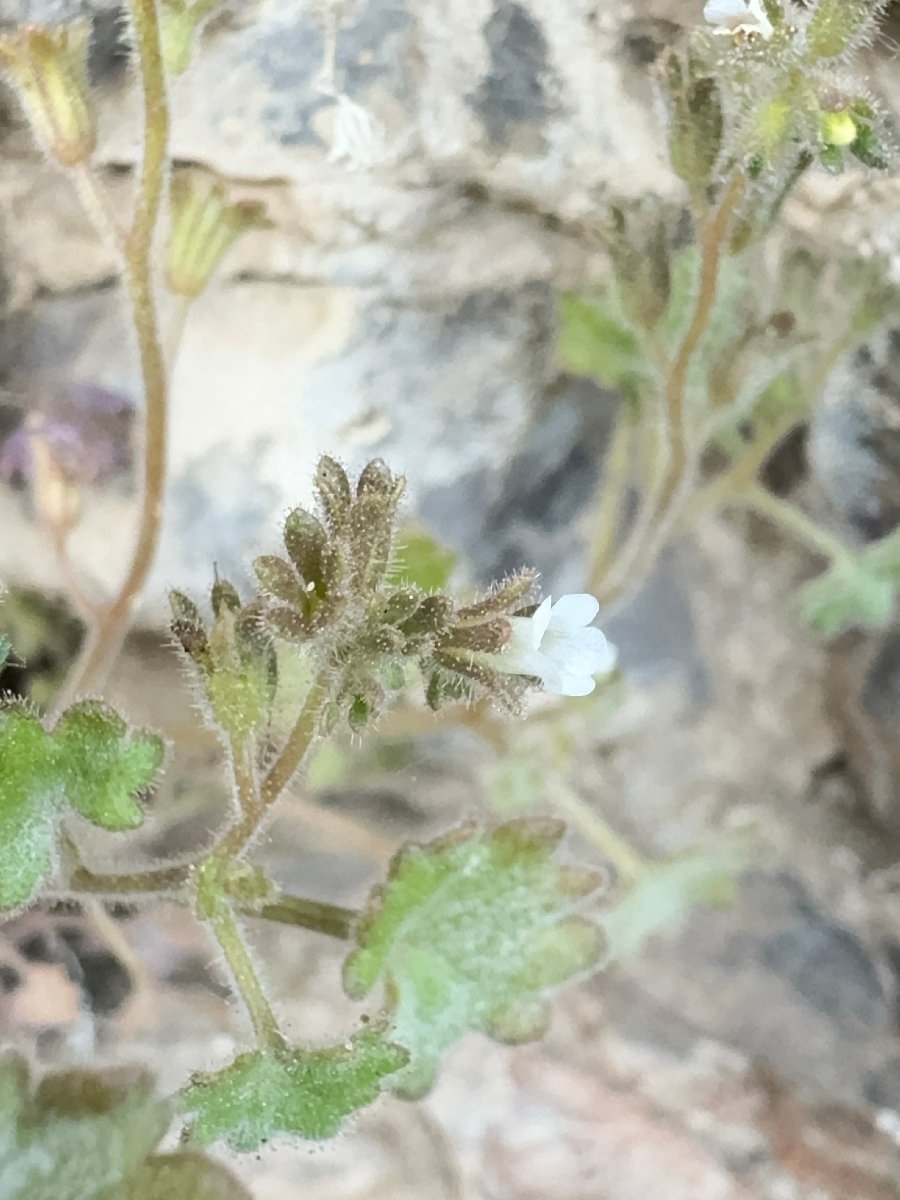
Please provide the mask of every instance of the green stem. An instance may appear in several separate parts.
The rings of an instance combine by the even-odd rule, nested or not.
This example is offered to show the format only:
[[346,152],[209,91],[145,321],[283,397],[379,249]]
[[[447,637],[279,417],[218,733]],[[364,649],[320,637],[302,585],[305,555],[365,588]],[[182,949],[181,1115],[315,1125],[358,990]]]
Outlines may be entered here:
[[295,724],[279,756],[266,775],[258,789],[254,780],[252,790],[236,775],[243,814],[241,819],[219,844],[214,852],[214,857],[221,861],[235,858],[243,852],[256,833],[264,817],[301,767],[319,737],[323,708],[334,695],[337,684],[334,670],[324,668],[314,681]]
[[211,911],[204,916],[206,921],[221,947],[232,974],[249,1013],[258,1044],[264,1048],[280,1048],[286,1043],[273,1010],[262,988],[254,965],[230,905],[223,897],[216,897],[210,907]]
[[187,885],[195,868],[189,864],[142,872],[115,874],[105,874],[95,873],[84,867],[77,867],[72,873],[68,881],[69,887],[76,891],[113,897],[132,894],[171,893],[179,891]]
[[634,880],[642,873],[646,865],[643,859],[632,846],[611,828],[598,812],[586,803],[568,784],[558,780],[551,784],[549,799],[555,809],[566,816],[613,864],[626,881]]
[[354,927],[360,915],[357,911],[327,903],[301,897],[281,894],[277,899],[258,908],[248,907],[241,910],[245,915],[283,924],[296,926],[343,940],[349,940],[352,936]]
[[287,786],[301,766],[319,733],[323,707],[332,697],[336,689],[334,672],[326,668],[319,675],[312,685],[296,722],[278,758],[264,778],[260,791],[260,801],[264,809],[269,807]]
[[721,264],[732,219],[746,192],[747,181],[743,173],[732,177],[721,202],[702,233],[699,286],[693,313],[667,376],[664,400],[668,461],[662,482],[657,492],[646,501],[620,553],[609,569],[590,576],[588,589],[608,604],[619,599],[626,591],[632,591],[643,580],[668,536],[677,513],[688,491],[695,466],[688,425],[687,398],[690,369],[708,328],[717,297]]
[[748,487],[752,487],[757,476],[776,447],[799,422],[802,418],[795,413],[786,413],[767,430],[757,436],[740,458],[692,496],[681,515],[689,521],[704,511],[717,509],[731,502],[739,502]]
[[759,485],[753,485],[742,492],[736,500],[765,516],[814,552],[835,563],[852,562],[853,556],[850,550],[835,536],[824,530],[793,504],[780,498]]
[[119,592],[93,627],[58,703],[61,708],[78,694],[97,688],[106,678],[121,648],[135,603],[147,579],[156,554],[162,522],[167,453],[168,378],[160,336],[152,267],[153,242],[161,205],[166,173],[170,124],[156,0],[131,0],[144,111],[144,146],[140,180],[133,221],[124,246],[126,284],[138,346],[145,401],[142,505],[137,541],[130,566]]

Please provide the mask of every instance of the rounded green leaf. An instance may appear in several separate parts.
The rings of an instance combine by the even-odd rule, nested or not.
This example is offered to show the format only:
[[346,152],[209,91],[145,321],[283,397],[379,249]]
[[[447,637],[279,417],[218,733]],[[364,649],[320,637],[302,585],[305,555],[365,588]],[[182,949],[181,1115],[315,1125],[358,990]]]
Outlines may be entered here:
[[511,1041],[539,1035],[544,1026],[544,994],[547,989],[597,966],[605,943],[599,926],[572,911],[581,899],[602,884],[601,876],[560,866],[553,860],[565,828],[557,820],[514,820],[489,831],[469,823],[424,846],[410,846],[396,856],[387,881],[373,892],[369,906],[357,926],[357,944],[344,963],[344,988],[354,998],[366,996],[380,979],[386,983],[392,1010],[389,1037],[410,1051],[410,1064],[389,1083],[392,1090],[408,1098],[422,1094],[429,1087],[445,1049],[470,1029]]
[[163,764],[165,748],[163,740],[155,734],[131,731],[123,719],[112,709],[98,701],[85,701],[70,708],[63,714],[53,733],[57,767],[68,802],[86,819],[105,829],[116,831],[136,828],[142,821],[142,811],[135,797],[148,789]]
[[66,710],[54,730],[48,733],[34,713],[16,704],[0,709],[0,909],[12,909],[30,901],[51,866],[59,821],[72,809],[92,822],[109,830],[131,829],[140,824],[143,815],[137,797],[150,786],[162,762],[165,747],[159,736],[131,731],[119,715],[101,703],[89,700]]

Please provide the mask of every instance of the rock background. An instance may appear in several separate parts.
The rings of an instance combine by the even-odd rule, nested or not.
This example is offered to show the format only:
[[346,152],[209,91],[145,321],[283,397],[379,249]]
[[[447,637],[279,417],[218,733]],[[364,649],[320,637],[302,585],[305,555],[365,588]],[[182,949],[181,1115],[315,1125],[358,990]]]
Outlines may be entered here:
[[[654,54],[700,7],[699,0],[612,4],[579,0],[347,0],[337,40],[336,85],[385,125],[386,152],[372,171],[328,161],[337,105],[317,88],[325,43],[314,5],[295,0],[246,0],[209,24],[194,70],[174,87],[176,160],[216,171],[268,206],[275,228],[246,237],[191,316],[175,380],[169,522],[140,621],[160,628],[168,585],[204,592],[213,563],[240,580],[252,556],[274,545],[278,517],[306,494],[311,465],[327,449],[354,464],[379,454],[410,476],[412,508],[481,578],[532,560],[555,592],[580,588],[581,534],[617,398],[560,373],[554,362],[556,290],[589,285],[603,269],[593,230],[607,203],[655,192],[675,200],[651,78]],[[622,713],[584,738],[582,788],[646,854],[668,854],[740,825],[762,828],[769,853],[748,875],[732,909],[697,912],[679,937],[657,940],[638,961],[564,998],[550,1041],[515,1053],[466,1042],[421,1118],[384,1106],[322,1157],[276,1153],[248,1165],[265,1200],[304,1195],[620,1200],[659,1194],[667,1200],[883,1200],[900,1195],[900,937],[893,868],[899,856],[900,635],[845,637],[826,650],[792,622],[789,596],[816,565],[757,522],[709,521],[667,555],[653,579],[612,627],[632,688]],[[0,373],[8,408],[46,404],[72,383],[103,385],[137,401],[140,391],[111,258],[97,243],[68,185],[31,148],[12,105],[3,105]],[[64,1005],[37,1024],[70,1048],[137,1043],[172,1074],[229,1050],[236,1034],[202,938],[143,916],[129,928],[150,977],[125,1000],[73,982],[65,954],[27,955],[30,925],[6,932],[20,982],[0,989],[0,1025],[25,1026],[51,970],[69,981]],[[392,841],[432,829],[481,801],[479,748],[436,736],[388,783],[318,795],[319,841],[289,821],[278,841],[279,869],[354,898]],[[115,204],[127,205],[138,121],[115,5],[87,0],[0,0],[4,23],[91,13],[97,23],[93,67],[101,98],[101,165]],[[798,238],[896,254],[900,239],[896,181],[813,179],[787,208],[787,224]],[[132,541],[128,479],[92,491],[71,552],[98,592],[117,581]],[[302,951],[291,933],[271,935],[266,961],[286,963],[277,985],[299,1028],[336,1029],[334,955]],[[832,393],[812,445],[833,442],[805,486],[825,517],[864,538],[838,474],[860,441],[856,399]],[[118,700],[180,740],[192,714],[172,702],[181,685],[170,654],[138,639],[117,678]],[[23,492],[0,486],[3,581],[59,589],[55,559],[36,533]],[[215,797],[215,755],[204,741],[179,749],[165,799],[199,804],[180,836],[202,838]],[[326,814],[349,813],[363,830],[357,854],[336,853]],[[897,64],[884,44],[871,52],[872,81],[891,95]],[[894,427],[893,405],[866,409],[863,435]]]
[[[602,265],[592,228],[610,200],[679,193],[665,163],[663,130],[651,75],[653,57],[698,7],[691,2],[608,6],[580,0],[363,0],[342,6],[334,82],[385,126],[384,158],[371,172],[328,161],[337,103],[318,88],[323,62],[322,1],[259,0],[229,7],[207,27],[195,66],[173,89],[175,160],[207,167],[267,204],[277,228],[247,237],[229,257],[223,275],[192,312],[174,384],[170,522],[143,612],[158,622],[168,585],[202,589],[211,559],[239,573],[287,507],[302,497],[310,466],[324,449],[356,461],[379,453],[409,472],[414,502],[439,519],[442,497],[463,479],[473,495],[502,495],[496,483],[510,452],[570,386],[554,367],[555,289],[588,286]],[[103,384],[136,402],[140,391],[110,256],[99,248],[67,182],[41,161],[8,104],[0,195],[4,239],[0,376],[13,402],[41,403],[41,392],[71,381]],[[116,6],[79,0],[2,0],[0,18],[8,24],[91,12],[96,18],[93,69],[101,100],[100,163],[117,205],[126,206],[139,122]],[[818,179],[793,206],[789,219],[819,236],[894,245],[898,234],[890,187],[851,176],[835,183]],[[129,509],[121,494],[94,496],[71,548],[98,589],[110,588],[130,547]],[[8,578],[58,583],[52,558],[29,533],[21,501],[2,492],[0,523],[18,531],[4,567]],[[575,421],[566,436],[597,458],[593,431]],[[479,540],[476,506],[469,528],[456,531],[464,544]],[[592,420],[611,403],[599,396],[581,408]]]

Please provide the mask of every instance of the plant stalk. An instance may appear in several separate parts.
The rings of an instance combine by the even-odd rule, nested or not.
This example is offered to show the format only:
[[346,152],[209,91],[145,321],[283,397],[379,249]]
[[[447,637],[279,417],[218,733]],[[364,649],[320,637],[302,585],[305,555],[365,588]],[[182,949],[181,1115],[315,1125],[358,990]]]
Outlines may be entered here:
[[747,488],[735,498],[737,502],[749,507],[763,515],[809,549],[833,563],[853,562],[852,552],[838,538],[819,526],[797,507],[768,491],[759,484]]
[[668,459],[662,482],[654,497],[648,498],[619,554],[608,569],[592,573],[587,587],[606,604],[611,604],[642,581],[664,542],[690,485],[694,462],[690,441],[687,398],[690,369],[710,322],[717,297],[721,264],[732,219],[746,192],[747,177],[741,173],[733,177],[720,204],[704,229],[701,239],[701,259],[699,287],[693,313],[667,377],[664,395]]
[[212,905],[212,910],[205,919],[223,951],[225,958],[249,1013],[258,1044],[265,1048],[280,1048],[286,1044],[274,1012],[262,988],[254,965],[230,905],[224,898],[218,897]]
[[328,903],[291,895],[283,895],[259,908],[248,907],[240,909],[245,916],[258,918],[274,922],[303,928],[342,940],[349,940],[352,936],[354,926],[360,915],[357,911]]
[[139,529],[130,567],[117,595],[91,627],[85,645],[57,704],[62,708],[79,694],[96,689],[105,681],[124,640],[136,600],[146,582],[156,554],[162,523],[167,455],[168,378],[160,336],[157,304],[153,283],[152,251],[166,176],[170,122],[156,0],[130,0],[144,107],[144,147],[139,185],[132,225],[124,243],[125,279],[137,341],[144,394],[143,472]]

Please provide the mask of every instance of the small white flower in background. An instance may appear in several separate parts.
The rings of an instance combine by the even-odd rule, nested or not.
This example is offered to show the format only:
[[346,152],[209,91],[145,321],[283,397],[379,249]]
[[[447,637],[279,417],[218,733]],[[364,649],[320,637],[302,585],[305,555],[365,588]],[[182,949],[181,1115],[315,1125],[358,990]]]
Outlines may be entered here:
[[388,151],[384,127],[372,113],[343,94],[338,92],[332,138],[332,143],[328,158],[332,162],[345,162],[350,168],[371,167],[385,161]]
[[596,598],[587,594],[565,595],[554,604],[549,596],[530,617],[509,617],[514,632],[510,640],[493,662],[497,669],[509,674],[535,676],[541,679],[547,692],[558,695],[583,696],[592,693],[596,685],[595,675],[608,675],[616,664],[616,651],[601,631],[590,624],[601,608]]
[[772,37],[774,30],[763,4],[763,0],[707,0],[703,12],[705,20],[710,24],[717,27],[714,32],[728,34],[739,32],[744,33],[756,33],[767,40]]

